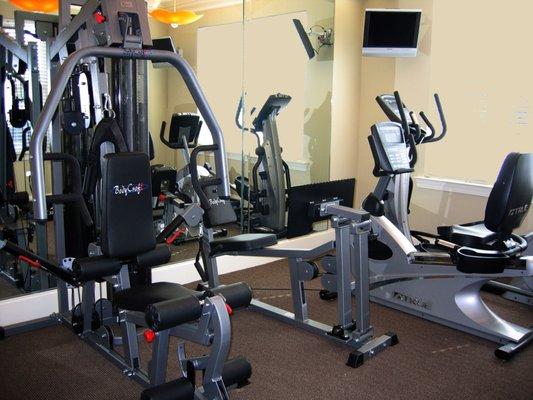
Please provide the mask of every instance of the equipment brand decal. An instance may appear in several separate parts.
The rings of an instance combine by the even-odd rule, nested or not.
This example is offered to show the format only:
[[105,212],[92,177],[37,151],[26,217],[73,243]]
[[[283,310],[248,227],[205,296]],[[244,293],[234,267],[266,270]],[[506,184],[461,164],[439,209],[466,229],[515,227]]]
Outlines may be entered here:
[[226,202],[225,200],[218,198],[216,199],[209,199],[209,204],[212,206],[217,206],[221,204],[225,204]]
[[418,298],[398,292],[394,292],[393,297],[398,300],[429,310],[431,310],[431,304],[430,302],[426,302]]
[[115,195],[122,196],[126,197],[130,195],[140,195],[142,192],[148,188],[148,185],[144,183],[140,182],[141,183],[131,183],[127,185],[115,185],[112,189],[113,194]]
[[516,208],[511,209],[509,212],[509,216],[511,216],[521,214],[527,212],[529,205],[527,204],[524,205]]

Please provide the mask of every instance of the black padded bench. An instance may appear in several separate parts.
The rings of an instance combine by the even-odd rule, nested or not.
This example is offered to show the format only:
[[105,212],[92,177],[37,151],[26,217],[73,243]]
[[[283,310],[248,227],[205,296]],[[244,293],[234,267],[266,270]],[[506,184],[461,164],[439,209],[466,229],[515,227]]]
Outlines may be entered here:
[[230,237],[217,238],[210,242],[211,249],[210,256],[216,256],[231,253],[246,252],[263,249],[263,248],[277,244],[277,236],[274,234],[265,234],[260,233],[256,234],[243,234]]

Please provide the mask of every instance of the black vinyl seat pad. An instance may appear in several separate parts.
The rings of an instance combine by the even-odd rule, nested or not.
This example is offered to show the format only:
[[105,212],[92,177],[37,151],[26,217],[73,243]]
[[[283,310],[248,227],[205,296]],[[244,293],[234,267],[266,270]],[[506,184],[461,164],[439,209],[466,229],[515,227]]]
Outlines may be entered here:
[[277,244],[277,236],[274,234],[242,234],[240,235],[216,239],[211,242],[211,255],[218,254],[238,252],[246,252],[256,250],[258,250]]
[[441,227],[438,228],[438,233],[446,240],[458,245],[482,248],[488,245],[492,242],[497,239],[497,234],[486,228],[483,222],[476,223],[472,223],[461,225],[456,225]]

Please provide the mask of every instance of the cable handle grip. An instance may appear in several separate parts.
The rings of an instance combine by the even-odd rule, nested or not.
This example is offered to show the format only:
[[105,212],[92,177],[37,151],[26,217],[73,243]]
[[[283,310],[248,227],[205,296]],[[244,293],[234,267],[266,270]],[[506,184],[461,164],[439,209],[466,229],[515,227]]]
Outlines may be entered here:
[[402,123],[402,126],[404,130],[404,137],[408,143],[410,150],[411,155],[410,166],[412,169],[416,165],[417,159],[417,153],[416,144],[412,134],[411,134],[405,113],[402,100],[398,91],[395,91],[394,94],[395,99],[400,115]]
[[85,225],[89,227],[93,226],[94,224],[91,214],[81,193],[68,193],[66,194],[47,195],[46,200],[47,206],[58,204],[65,204],[70,203],[78,205],[80,208],[80,214]]
[[86,226],[92,226],[94,223],[93,219],[82,194],[82,187],[81,168],[78,159],[69,153],[48,153],[43,156],[44,160],[55,162],[61,162],[71,168],[70,173],[72,189],[72,193],[55,194],[46,196],[46,201],[47,205],[58,204],[74,203],[79,206],[82,219]]

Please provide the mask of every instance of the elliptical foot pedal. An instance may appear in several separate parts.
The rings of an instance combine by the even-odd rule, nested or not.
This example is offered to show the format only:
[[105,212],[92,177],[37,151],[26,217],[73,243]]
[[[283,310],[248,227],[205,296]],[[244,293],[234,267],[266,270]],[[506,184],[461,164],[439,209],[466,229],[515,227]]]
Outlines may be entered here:
[[141,394],[141,400],[194,400],[195,389],[193,384],[187,378],[181,378],[144,390]]
[[533,331],[531,331],[517,343],[509,343],[504,345],[500,347],[495,350],[495,356],[499,359],[507,361],[510,361],[518,352],[522,350],[526,347],[533,342]]
[[249,379],[252,374],[252,368],[250,362],[246,358],[242,356],[237,357],[232,359],[225,362],[222,373],[222,379],[226,387],[230,387],[236,385],[238,388],[243,387],[249,384]]

